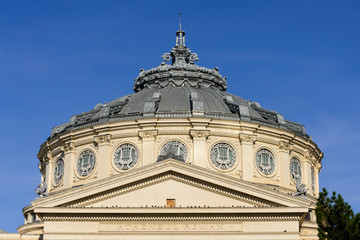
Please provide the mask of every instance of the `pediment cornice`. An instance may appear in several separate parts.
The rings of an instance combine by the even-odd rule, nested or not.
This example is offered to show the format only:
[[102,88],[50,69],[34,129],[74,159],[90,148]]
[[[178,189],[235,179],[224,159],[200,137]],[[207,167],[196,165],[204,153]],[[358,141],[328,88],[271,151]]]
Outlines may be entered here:
[[172,180],[213,192],[220,195],[239,200],[239,202],[244,202],[261,207],[309,207],[312,201],[279,192],[262,185],[245,181],[204,168],[170,159],[164,161],[146,166],[81,186],[52,194],[32,202],[33,207],[85,207],[97,202],[111,198],[155,184],[168,180]]

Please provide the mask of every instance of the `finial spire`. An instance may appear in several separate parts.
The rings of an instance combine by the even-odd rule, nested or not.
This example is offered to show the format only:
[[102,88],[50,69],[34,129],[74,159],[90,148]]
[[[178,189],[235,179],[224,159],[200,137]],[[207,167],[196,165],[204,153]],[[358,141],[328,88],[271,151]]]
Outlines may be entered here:
[[185,46],[185,33],[181,28],[181,11],[179,14],[180,21],[179,24],[180,22],[179,27],[180,27],[178,31],[176,33],[177,37],[176,38],[176,46]]

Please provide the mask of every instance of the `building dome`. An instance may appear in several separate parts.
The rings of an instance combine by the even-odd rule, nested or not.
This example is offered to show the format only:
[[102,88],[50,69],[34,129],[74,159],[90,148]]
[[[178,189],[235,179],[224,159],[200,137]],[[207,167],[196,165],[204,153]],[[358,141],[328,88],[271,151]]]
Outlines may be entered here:
[[259,103],[247,101],[226,91],[227,87],[226,77],[221,76],[217,67],[211,69],[204,67],[200,67],[193,62],[198,61],[198,55],[192,52],[184,44],[178,44],[168,53],[163,54],[162,57],[166,62],[172,61],[168,64],[163,61],[158,67],[147,70],[141,69],[139,74],[135,81],[133,89],[136,93],[121,97],[105,104],[99,103],[90,111],[73,116],[68,123],[55,127],[51,133],[51,137],[66,131],[103,123],[121,121],[129,119],[136,119],[154,117],[159,118],[186,117],[201,116],[206,118],[236,120],[252,122],[262,125],[288,130],[308,139],[309,137],[306,133],[303,125],[286,120],[282,115],[274,111],[270,111],[261,107]]
[[[226,174],[254,182],[266,183],[294,189],[296,181],[304,182],[311,186],[315,195],[316,191],[317,173],[320,169],[322,154],[310,136],[306,134],[304,126],[287,120],[279,113],[262,108],[259,103],[248,101],[227,92],[227,82],[216,67],[212,69],[198,66],[194,62],[199,60],[198,55],[185,46],[185,32],[179,29],[176,33],[176,44],[170,52],[162,55],[164,61],[157,67],[147,70],[141,69],[139,75],[134,81],[134,93],[103,104],[99,102],[92,110],[72,116],[69,122],[53,128],[50,136],[38,153],[44,184],[38,189],[38,193],[50,193],[81,183],[87,183],[99,178],[106,177],[134,168],[171,158],[219,171],[226,170]],[[252,147],[247,157],[244,154],[244,145],[250,143]],[[108,144],[102,157],[99,150],[104,143]],[[280,151],[284,151],[288,154],[285,160]],[[65,155],[72,152],[71,160]],[[203,142],[199,150],[199,138]],[[233,155],[231,162],[229,153]],[[153,142],[150,146],[149,139]],[[302,179],[305,175],[308,179]]]

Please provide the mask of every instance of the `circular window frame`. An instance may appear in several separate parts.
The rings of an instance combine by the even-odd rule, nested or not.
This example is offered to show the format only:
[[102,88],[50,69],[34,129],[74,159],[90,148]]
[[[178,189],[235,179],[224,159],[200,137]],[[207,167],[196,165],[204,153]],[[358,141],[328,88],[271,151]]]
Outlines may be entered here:
[[[93,175],[97,168],[97,164],[98,164],[96,151],[94,149],[87,147],[78,152],[78,154],[76,156],[74,163],[74,170],[75,174],[78,178],[83,180],[88,178],[92,175]],[[86,151],[91,151],[94,155],[95,158],[95,162],[94,166],[92,170],[88,175],[84,176],[80,175],[78,172],[77,166],[79,158],[81,155],[81,154],[85,152]]]
[[[269,178],[273,178],[278,172],[279,165],[278,156],[276,155],[274,150],[267,146],[259,146],[254,153],[253,160],[254,167],[257,171],[260,174],[264,177]],[[274,169],[272,173],[268,175],[262,172],[258,167],[256,162],[257,154],[262,150],[266,150],[270,152],[273,155],[274,159],[275,165]]]
[[[315,165],[314,167],[311,163],[310,172],[310,179],[311,183],[310,183],[312,191],[315,192],[316,190],[316,175],[315,168],[316,170]],[[313,177],[312,175],[313,173]]]
[[[133,169],[137,168],[137,167],[142,159],[142,152],[139,150],[141,149],[138,145],[133,142],[129,141],[123,141],[118,143],[117,143],[115,147],[112,150],[111,156],[110,159],[111,165],[114,170],[120,173],[122,172],[126,172]],[[138,152],[138,159],[136,163],[133,167],[130,168],[125,170],[118,168],[115,162],[114,161],[115,154],[117,150],[120,146],[124,145],[125,144],[129,144],[134,146]]]
[[[57,187],[58,186],[64,181],[63,178],[64,180],[65,170],[65,162],[63,158],[62,157],[58,157],[54,164],[54,165],[52,173],[52,180],[53,186]],[[63,171],[60,181],[57,183],[56,184],[55,177],[55,171],[57,164],[60,161],[64,162],[63,163]]]
[[[209,146],[208,151],[208,161],[211,166],[217,171],[222,172],[230,172],[232,171],[238,166],[239,162],[239,152],[238,152],[236,147],[234,147],[234,145],[228,141],[219,140]],[[233,166],[232,166],[228,169],[222,169],[215,166],[211,159],[211,153],[212,149],[218,144],[226,144],[228,145],[234,150],[235,154],[235,161]]]
[[179,142],[183,144],[187,150],[187,159],[183,162],[187,163],[191,162],[191,157],[190,157],[192,153],[191,149],[187,143],[185,143],[185,141],[181,139],[176,138],[173,138],[162,141],[162,142],[159,146],[156,157],[155,162],[157,162],[157,160],[160,155],[161,151],[165,144],[166,144],[173,141]]
[[294,159],[295,159],[299,162],[301,174],[300,172],[300,183],[302,183],[303,179],[303,165],[301,161],[299,156],[295,155],[291,155],[293,156],[290,156],[289,165],[289,170],[290,178],[292,181],[292,182],[296,184],[296,182],[294,178],[292,177],[291,164],[293,160]]

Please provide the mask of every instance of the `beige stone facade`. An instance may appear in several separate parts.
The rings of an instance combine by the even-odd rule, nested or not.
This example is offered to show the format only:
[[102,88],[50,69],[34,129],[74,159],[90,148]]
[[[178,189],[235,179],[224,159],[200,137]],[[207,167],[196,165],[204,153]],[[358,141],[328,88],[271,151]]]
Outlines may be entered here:
[[[190,111],[182,114],[155,113],[162,93],[162,101],[171,97],[158,90],[149,93],[153,98],[136,102],[135,107],[141,103],[144,111],[139,118],[127,113],[118,118],[109,118],[110,114],[122,111],[127,99],[115,100],[121,105],[95,106],[94,110],[71,119],[70,123],[55,128],[51,136],[42,146],[38,154],[42,185],[38,191],[40,196],[23,209],[25,223],[18,228],[18,234],[0,234],[0,239],[40,239],[53,240],[162,239],[166,240],[195,239],[258,239],[318,239],[314,211],[319,189],[318,175],[321,168],[322,153],[300,125],[285,121],[282,116],[246,102],[236,105],[233,96],[226,95],[226,81],[214,70],[199,70],[219,78],[216,82],[224,82],[206,94],[219,94],[222,106],[229,107],[229,114],[206,113],[205,104],[211,109],[211,103],[203,103],[198,95],[205,94],[202,90],[192,86],[187,74],[184,79],[190,83],[174,82],[170,90],[175,91],[189,89]],[[165,74],[152,78],[142,72],[137,88],[147,81],[161,77]],[[307,192],[299,192],[299,183],[305,184]],[[186,47],[179,45],[174,51],[188,51]],[[140,91],[152,91],[150,85]],[[173,74],[184,74],[176,68]],[[264,115],[263,120],[259,122],[260,116],[256,111]],[[186,65],[191,73],[193,66]],[[198,56],[189,55],[195,61]],[[160,84],[159,89],[168,87]],[[178,55],[172,52],[174,59]]]

